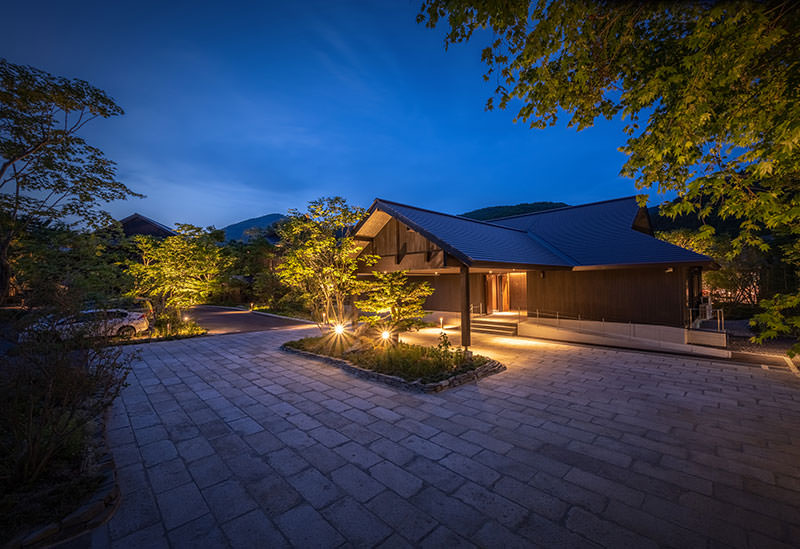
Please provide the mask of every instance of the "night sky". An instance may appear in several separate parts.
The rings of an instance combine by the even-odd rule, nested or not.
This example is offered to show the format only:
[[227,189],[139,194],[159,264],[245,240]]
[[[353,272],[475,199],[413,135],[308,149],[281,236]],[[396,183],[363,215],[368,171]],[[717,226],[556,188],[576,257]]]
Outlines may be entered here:
[[4,9],[0,55],[13,63],[28,64],[60,76],[81,78],[106,91],[127,113],[121,117],[93,122],[85,135],[118,164],[118,178],[148,198],[112,204],[108,209],[119,218],[136,211],[169,225],[180,222],[221,227],[244,219],[300,206],[322,195],[342,195],[353,203],[367,207],[376,196],[455,214],[490,205],[549,200],[576,204],[636,194],[633,182],[617,175],[626,157],[616,149],[625,142],[620,123],[600,121],[596,127],[579,133],[563,124],[543,131],[512,122],[516,110],[486,112],[483,107],[495,84],[483,82],[478,43],[443,49],[443,28],[431,30],[414,22],[420,2],[195,2],[9,2]]

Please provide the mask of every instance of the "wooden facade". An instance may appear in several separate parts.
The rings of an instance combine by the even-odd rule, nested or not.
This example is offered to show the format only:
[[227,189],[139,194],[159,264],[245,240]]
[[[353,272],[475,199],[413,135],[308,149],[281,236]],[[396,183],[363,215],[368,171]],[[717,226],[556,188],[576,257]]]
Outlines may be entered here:
[[582,271],[528,271],[527,276],[527,291],[528,315],[535,315],[537,310],[541,313],[551,315],[557,313],[565,317],[614,322],[628,322],[677,326],[683,326],[686,321],[688,272],[686,268],[667,269],[663,268],[637,268]]
[[462,330],[466,326],[467,342],[469,329],[469,313],[482,314],[498,311],[525,312],[530,316],[558,314],[566,318],[680,326],[685,326],[688,315],[690,270],[694,280],[699,279],[700,267],[677,266],[673,268],[662,266],[627,268],[603,268],[596,270],[566,270],[556,267],[551,270],[527,270],[525,265],[472,266],[468,269],[464,264],[421,234],[392,217],[384,214],[383,221],[375,227],[371,237],[363,237],[364,248],[362,253],[381,256],[377,264],[361,268],[362,274],[378,271],[408,270],[413,280],[428,282],[435,290],[425,303],[425,309],[431,311],[467,312],[467,318],[462,317]]
[[380,256],[380,260],[375,264],[369,267],[362,267],[360,272],[382,271],[443,269],[449,267],[459,267],[458,260],[447,254],[440,248],[420,234],[401,223],[392,217],[375,237],[367,241],[362,254],[371,254]]

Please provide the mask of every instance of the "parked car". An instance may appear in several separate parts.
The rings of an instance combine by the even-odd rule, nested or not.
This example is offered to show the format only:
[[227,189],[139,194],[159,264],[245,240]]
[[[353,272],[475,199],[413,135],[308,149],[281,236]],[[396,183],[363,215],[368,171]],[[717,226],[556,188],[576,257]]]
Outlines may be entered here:
[[31,340],[38,332],[53,331],[61,338],[78,335],[86,337],[109,337],[114,336],[131,337],[150,328],[146,313],[121,309],[89,309],[81,312],[74,316],[61,319],[56,319],[51,316],[42,319],[20,334],[20,340]]

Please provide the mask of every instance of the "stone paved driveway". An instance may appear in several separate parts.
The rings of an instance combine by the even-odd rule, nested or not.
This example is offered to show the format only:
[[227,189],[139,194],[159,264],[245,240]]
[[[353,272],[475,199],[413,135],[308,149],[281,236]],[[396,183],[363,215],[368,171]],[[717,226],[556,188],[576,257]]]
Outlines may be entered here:
[[787,373],[673,357],[532,342],[508,355],[509,371],[435,396],[416,395],[354,378],[330,366],[278,351],[281,342],[305,334],[305,328],[212,337],[147,345],[111,418],[109,436],[119,469],[123,503],[110,523],[74,544],[98,547],[334,547],[338,546],[433,547],[657,547],[787,547],[800,541],[800,379]]

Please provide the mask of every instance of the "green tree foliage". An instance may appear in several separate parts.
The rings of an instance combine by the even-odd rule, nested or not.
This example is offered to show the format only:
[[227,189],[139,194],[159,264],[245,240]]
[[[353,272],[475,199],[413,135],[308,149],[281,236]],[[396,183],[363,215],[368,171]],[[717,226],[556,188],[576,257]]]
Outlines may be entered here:
[[[482,58],[487,67],[485,80],[497,79],[496,95],[488,100],[487,107],[518,108],[516,119],[538,129],[553,126],[561,115],[569,116],[569,125],[581,129],[591,126],[597,118],[623,118],[628,139],[621,150],[629,156],[621,174],[635,178],[637,187],[677,192],[680,199],[664,208],[671,215],[693,212],[702,218],[712,213],[738,220],[740,231],[732,243],[735,252],[750,246],[767,249],[764,230],[787,237],[782,251],[786,260],[800,270],[800,84],[798,65],[800,61],[800,7],[797,2],[611,2],[586,0],[524,1],[425,0],[417,19],[430,27],[447,22],[446,45],[485,39]],[[800,316],[790,308],[800,300],[797,289],[793,294],[779,295],[767,305],[773,314],[774,333],[786,332],[800,324]]]
[[131,281],[124,268],[129,250],[128,242],[117,223],[99,231],[76,231],[59,224],[52,226],[32,225],[15,240],[15,252],[11,258],[13,276],[11,282],[14,293],[24,296],[26,306],[48,306],[57,302],[67,293],[78,294],[85,303],[104,304],[128,291]]
[[44,224],[53,220],[66,220],[85,223],[95,227],[107,224],[111,217],[98,209],[100,204],[137,195],[116,179],[115,165],[97,148],[88,144],[79,134],[88,123],[98,118],[108,118],[122,114],[122,109],[102,91],[83,81],[57,77],[31,67],[16,65],[0,58],[0,303],[7,298],[11,276],[10,249],[15,239],[32,223]]
[[351,234],[354,226],[365,216],[365,209],[349,206],[343,197],[326,197],[310,202],[306,213],[290,209],[289,216],[277,227],[281,240],[281,260],[277,270],[282,282],[297,292],[310,308],[313,318],[318,322],[344,323],[347,319],[347,309],[353,296],[359,293],[361,285],[356,276],[360,264],[372,264],[377,259],[372,256],[357,256],[363,246],[354,240]]
[[138,235],[133,238],[139,257],[128,264],[127,271],[135,282],[131,294],[138,297],[148,297],[152,302],[157,315],[169,310],[180,312],[184,309],[203,302],[213,292],[219,289],[232,262],[221,245],[222,233],[211,228],[205,229],[185,224],[179,224],[177,229],[178,235],[159,240],[150,236]]
[[359,319],[375,327],[385,328],[389,327],[396,332],[405,331],[423,326],[422,317],[426,314],[423,307],[426,298],[432,294],[434,290],[428,283],[409,282],[405,271],[387,272],[388,273],[373,272],[374,280],[367,282],[365,296],[354,303],[359,309],[373,315],[364,315]]
[[738,253],[734,253],[730,238],[725,235],[714,235],[686,229],[656,233],[657,238],[711,257],[720,265],[720,269],[705,271],[703,275],[704,284],[710,292],[713,302],[725,302],[755,306],[759,303],[761,281],[766,265],[764,253],[757,249],[748,247]]

